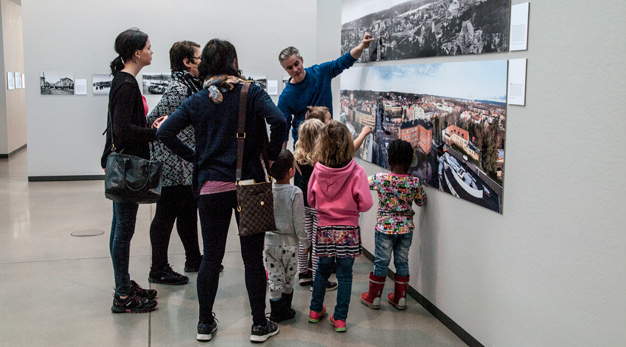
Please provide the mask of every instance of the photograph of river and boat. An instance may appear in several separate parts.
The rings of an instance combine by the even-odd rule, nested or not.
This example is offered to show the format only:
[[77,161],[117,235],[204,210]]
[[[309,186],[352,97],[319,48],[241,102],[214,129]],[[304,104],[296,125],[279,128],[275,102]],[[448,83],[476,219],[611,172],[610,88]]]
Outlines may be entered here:
[[387,150],[390,142],[399,138],[412,143],[417,160],[410,169],[410,174],[417,176],[424,184],[498,212],[502,214],[505,147],[507,68],[507,60],[434,64],[361,67],[357,66],[343,72],[341,78],[341,108],[339,119],[358,134],[365,125],[371,126],[373,130],[355,156],[388,169]]
[[360,42],[365,32],[369,32],[374,40],[361,56],[358,62],[395,60],[437,56],[476,54],[508,51],[510,11],[511,7],[510,0],[342,0],[342,31],[341,35],[342,53],[346,53]]

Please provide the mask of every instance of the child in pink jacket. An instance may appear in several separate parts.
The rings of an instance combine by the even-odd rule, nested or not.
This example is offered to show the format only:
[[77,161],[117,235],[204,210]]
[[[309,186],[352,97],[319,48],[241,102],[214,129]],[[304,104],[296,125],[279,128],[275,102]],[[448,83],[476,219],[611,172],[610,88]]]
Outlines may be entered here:
[[354,259],[362,253],[360,229],[358,223],[360,212],[368,211],[374,204],[369,188],[368,179],[364,169],[353,161],[354,151],[352,137],[347,127],[343,124],[336,121],[332,121],[321,129],[312,158],[316,164],[308,185],[308,204],[318,212],[318,226],[316,232],[316,251],[319,261],[313,285],[313,292],[310,307],[309,322],[317,323],[326,312],[326,308],[323,304],[327,283],[332,271],[334,257],[336,257],[338,286],[335,310],[329,321],[337,332],[345,332],[347,315],[350,301],[352,282],[352,270]]

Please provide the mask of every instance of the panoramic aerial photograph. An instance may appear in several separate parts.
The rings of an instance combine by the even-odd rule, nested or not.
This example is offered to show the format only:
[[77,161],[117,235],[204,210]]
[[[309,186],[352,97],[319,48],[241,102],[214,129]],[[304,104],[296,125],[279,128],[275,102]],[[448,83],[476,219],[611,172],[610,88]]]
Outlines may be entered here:
[[342,73],[341,86],[341,111],[339,117],[350,129],[359,132],[366,125],[372,127],[373,131],[356,154],[359,158],[388,169],[387,150],[390,142],[396,139],[402,139],[412,144],[416,160],[410,170],[411,174],[420,178],[423,183],[457,197],[501,213],[503,193],[505,146],[507,61],[497,61],[364,67],[354,67]]
[[360,42],[365,33],[369,32],[374,40],[361,56],[359,62],[394,60],[439,56],[446,56],[502,52],[508,51],[510,10],[510,0],[391,0],[383,1],[361,0],[342,0],[342,31],[341,35],[342,53],[346,53]]

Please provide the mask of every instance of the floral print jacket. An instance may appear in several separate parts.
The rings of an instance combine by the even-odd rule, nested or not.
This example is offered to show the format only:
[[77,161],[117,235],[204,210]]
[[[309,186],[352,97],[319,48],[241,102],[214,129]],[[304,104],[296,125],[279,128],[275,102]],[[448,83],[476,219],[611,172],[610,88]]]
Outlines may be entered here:
[[378,192],[379,202],[376,231],[387,234],[403,234],[413,232],[414,228],[413,217],[415,213],[412,208],[413,201],[417,206],[422,206],[427,202],[427,197],[421,184],[419,178],[409,175],[400,175],[389,173],[379,173],[368,178],[370,189]]

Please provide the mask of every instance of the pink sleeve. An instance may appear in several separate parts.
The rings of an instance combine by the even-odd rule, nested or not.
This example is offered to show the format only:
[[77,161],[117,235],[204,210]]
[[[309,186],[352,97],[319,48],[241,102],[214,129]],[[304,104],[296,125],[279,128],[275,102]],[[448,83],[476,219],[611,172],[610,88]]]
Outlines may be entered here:
[[368,178],[363,168],[361,166],[358,172],[358,176],[356,179],[355,190],[355,196],[358,206],[358,210],[361,212],[365,212],[371,209],[373,205],[373,199],[370,192]]
[[315,208],[315,194],[314,189],[311,188],[316,184],[317,174],[317,170],[315,167],[314,169],[309,180],[309,181],[307,189],[307,202],[310,207]]

